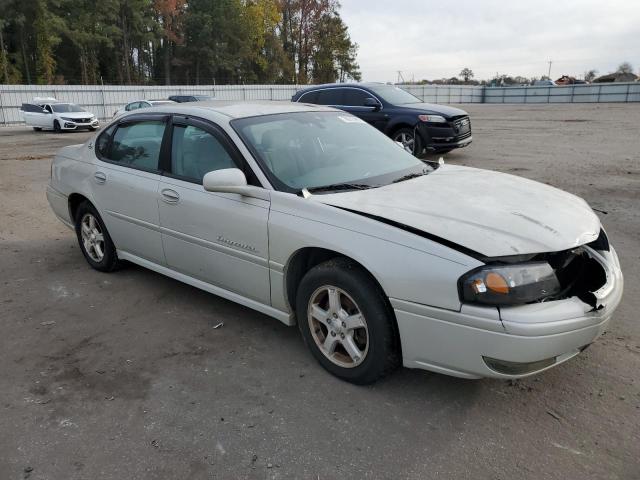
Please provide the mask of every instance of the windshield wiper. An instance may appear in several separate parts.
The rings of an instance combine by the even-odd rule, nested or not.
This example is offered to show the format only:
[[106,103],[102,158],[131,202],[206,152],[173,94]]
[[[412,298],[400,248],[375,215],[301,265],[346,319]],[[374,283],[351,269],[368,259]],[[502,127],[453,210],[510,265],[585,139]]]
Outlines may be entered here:
[[424,171],[420,173],[411,173],[398,178],[392,181],[392,183],[396,183],[415,178],[423,176],[427,174],[429,172]]
[[322,186],[307,188],[307,191],[311,193],[322,191],[343,190],[362,190],[367,189],[375,187],[372,185],[353,183],[338,183],[334,184]]

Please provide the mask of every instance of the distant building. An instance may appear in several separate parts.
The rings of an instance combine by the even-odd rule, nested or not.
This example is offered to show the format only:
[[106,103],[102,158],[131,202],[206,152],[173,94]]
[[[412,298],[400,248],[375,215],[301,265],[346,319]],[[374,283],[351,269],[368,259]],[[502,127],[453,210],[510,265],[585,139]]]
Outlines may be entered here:
[[633,82],[638,80],[638,76],[632,73],[623,73],[617,72],[601,76],[593,80],[593,83],[601,83],[624,82]]

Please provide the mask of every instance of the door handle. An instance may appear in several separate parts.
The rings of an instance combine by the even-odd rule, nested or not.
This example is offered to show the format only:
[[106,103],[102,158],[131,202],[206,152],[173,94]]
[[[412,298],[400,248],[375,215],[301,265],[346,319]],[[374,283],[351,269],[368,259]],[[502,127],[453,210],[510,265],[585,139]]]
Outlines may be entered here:
[[97,184],[103,184],[105,183],[107,179],[106,174],[105,174],[102,172],[97,172],[94,174],[94,178]]
[[175,191],[171,189],[164,189],[161,191],[162,199],[163,201],[167,203],[172,204],[178,203],[178,202],[180,198],[179,194]]

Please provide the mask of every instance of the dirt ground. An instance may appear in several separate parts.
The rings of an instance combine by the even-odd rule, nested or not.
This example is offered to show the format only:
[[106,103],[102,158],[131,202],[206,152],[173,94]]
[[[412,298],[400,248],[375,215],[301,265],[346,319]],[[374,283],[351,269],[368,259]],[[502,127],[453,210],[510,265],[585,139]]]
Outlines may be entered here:
[[0,471],[0,479],[364,479],[639,479],[640,471],[640,104],[616,105],[469,105],[475,139],[470,147],[448,154],[445,161],[509,172],[553,185],[584,197],[598,213],[620,257],[626,281],[625,297],[608,332],[580,356],[539,376],[515,382],[491,380],[468,381],[406,368],[370,387],[346,384],[324,372],[306,351],[297,330],[248,309],[132,265],[112,275],[92,271],[82,257],[73,234],[54,218],[44,197],[51,157],[60,146],[85,141],[89,133],[37,133],[22,127],[0,128]]

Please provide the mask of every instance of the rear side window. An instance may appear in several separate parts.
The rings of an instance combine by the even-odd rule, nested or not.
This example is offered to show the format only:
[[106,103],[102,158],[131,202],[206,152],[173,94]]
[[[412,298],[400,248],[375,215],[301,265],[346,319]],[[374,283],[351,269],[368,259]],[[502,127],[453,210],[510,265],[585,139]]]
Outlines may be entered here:
[[368,98],[373,96],[361,90],[350,88],[345,90],[344,101],[343,105],[348,106],[364,106],[364,99]]
[[174,175],[195,182],[201,183],[205,174],[215,170],[237,167],[231,156],[221,142],[213,134],[194,126],[174,125],[172,139],[171,170]]
[[108,159],[109,151],[114,132],[116,128],[116,125],[113,125],[107,129],[97,138],[95,148],[99,158]]
[[313,92],[308,92],[303,94],[298,100],[298,102],[316,104],[318,103],[318,91],[311,91]]
[[[98,140],[96,149],[105,160],[140,169],[152,171],[157,171],[158,167],[160,152],[165,126],[164,121],[154,120],[146,120],[133,123],[127,123],[112,127],[103,133]],[[112,128],[116,131],[111,135]]]
[[318,90],[318,98],[316,103],[322,105],[343,105],[343,89],[335,88],[334,89]]

